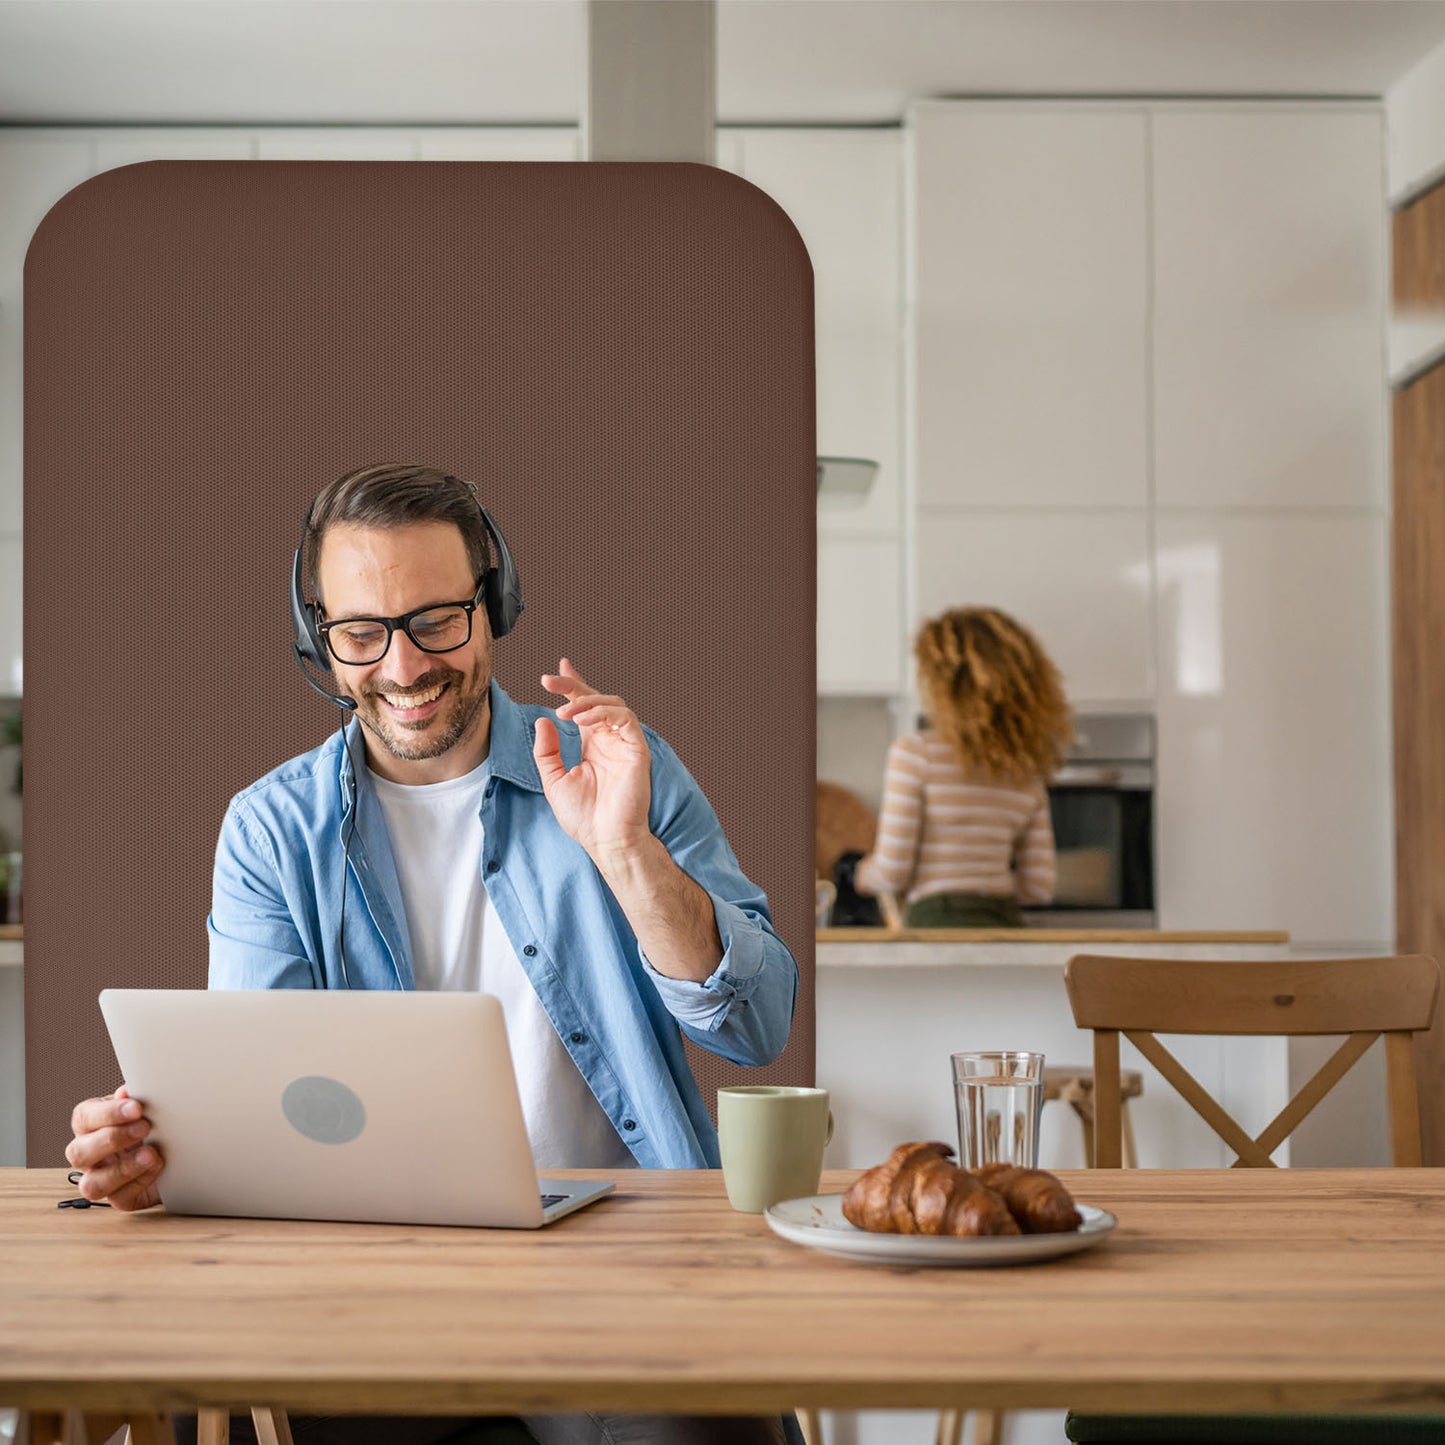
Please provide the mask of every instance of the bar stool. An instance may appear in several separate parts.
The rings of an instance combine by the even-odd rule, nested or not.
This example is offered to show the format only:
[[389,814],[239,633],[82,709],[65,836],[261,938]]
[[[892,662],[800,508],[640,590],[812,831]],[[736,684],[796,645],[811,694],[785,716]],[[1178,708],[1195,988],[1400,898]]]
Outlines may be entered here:
[[[1043,1102],[1059,1100],[1070,1104],[1079,1120],[1082,1130],[1086,1165],[1092,1166],[1095,1159],[1094,1073],[1092,1067],[1046,1066],[1044,1072]],[[1121,1115],[1124,1165],[1130,1168],[1138,1168],[1136,1147],[1127,1101],[1142,1094],[1142,1074],[1138,1071],[1121,1069]]]

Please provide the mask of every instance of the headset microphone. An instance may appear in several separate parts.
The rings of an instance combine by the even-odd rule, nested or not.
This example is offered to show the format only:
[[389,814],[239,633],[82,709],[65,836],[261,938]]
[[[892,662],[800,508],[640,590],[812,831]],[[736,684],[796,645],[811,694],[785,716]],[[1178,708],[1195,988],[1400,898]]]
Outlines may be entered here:
[[293,652],[304,679],[312,689],[320,695],[343,709],[350,714],[355,714],[358,704],[354,699],[329,692],[323,688],[312,678],[307,670],[301,650],[293,644]]

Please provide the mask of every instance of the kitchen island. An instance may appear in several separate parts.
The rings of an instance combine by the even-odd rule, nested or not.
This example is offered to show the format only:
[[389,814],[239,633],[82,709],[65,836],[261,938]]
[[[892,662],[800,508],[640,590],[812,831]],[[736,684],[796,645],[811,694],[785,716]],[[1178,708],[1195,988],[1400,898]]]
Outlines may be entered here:
[[1219,958],[1282,957],[1288,950],[1290,935],[1283,931],[1174,931],[1123,929],[900,929],[848,927],[819,929],[816,933],[817,964],[831,967],[934,964],[984,966],[989,964],[1062,966],[1073,953],[1096,952],[1136,956]]
[[[1075,1027],[1063,985],[1064,965],[1073,954],[1088,952],[1167,958],[1269,958],[1289,955],[1289,935],[1285,932],[1112,930],[901,930],[846,928],[818,930],[816,941],[817,1083],[831,1091],[836,1131],[825,1162],[831,1167],[870,1167],[906,1138],[956,1141],[949,1054],[968,1049],[1041,1050],[1049,1063],[1086,1066],[1092,1061],[1092,1035]],[[1251,1133],[1262,1129],[1289,1098],[1289,1049],[1284,1039],[1173,1038],[1167,1046]],[[1216,1167],[1231,1162],[1222,1143],[1126,1041],[1123,1064],[1144,1074],[1144,1095],[1129,1104],[1143,1166]],[[1047,1167],[1084,1166],[1081,1128],[1067,1104],[1051,1103],[1042,1112],[1040,1162]],[[1273,1156],[1288,1163],[1288,1143]]]

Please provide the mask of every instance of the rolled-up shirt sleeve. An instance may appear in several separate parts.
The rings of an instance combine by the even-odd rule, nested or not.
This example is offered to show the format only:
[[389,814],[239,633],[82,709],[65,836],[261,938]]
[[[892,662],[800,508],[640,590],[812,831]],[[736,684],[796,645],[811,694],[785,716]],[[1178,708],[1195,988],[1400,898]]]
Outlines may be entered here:
[[798,985],[798,968],[790,950],[774,930],[766,896],[744,875],[709,802],[668,745],[649,730],[648,739],[653,751],[653,799],[649,825],[679,867],[709,894],[724,955],[714,972],[701,983],[661,975],[638,949],[644,967],[662,1001],[687,1036],[702,1047],[735,1063],[750,1066],[768,1063],[782,1051],[789,1034]]

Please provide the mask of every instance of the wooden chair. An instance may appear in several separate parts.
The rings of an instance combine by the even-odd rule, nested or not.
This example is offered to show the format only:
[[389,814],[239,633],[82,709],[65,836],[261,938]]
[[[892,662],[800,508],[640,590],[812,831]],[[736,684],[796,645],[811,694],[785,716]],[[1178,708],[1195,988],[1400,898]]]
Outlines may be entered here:
[[[1272,1167],[1271,1155],[1382,1033],[1386,1039],[1392,1159],[1397,1166],[1419,1165],[1421,1148],[1412,1034],[1430,1026],[1439,989],[1440,970],[1434,959],[1420,955],[1349,959],[1189,961],[1077,955],[1066,965],[1065,984],[1076,1023],[1094,1032],[1096,1167],[1122,1167],[1122,1112],[1119,1038],[1126,1037],[1236,1153],[1235,1166]],[[1346,1035],[1344,1042],[1255,1139],[1249,1136],[1156,1037],[1155,1033],[1271,1036]]]
[[[75,1411],[53,1412],[22,1412],[15,1445],[105,1445],[123,1431],[123,1445],[175,1445],[175,1432],[170,1414],[139,1412],[107,1414]],[[286,1410],[258,1406],[251,1411],[259,1445],[293,1445]],[[229,1412],[221,1409],[202,1409],[197,1412],[197,1445],[229,1445]]]
[[[1043,1102],[1061,1101],[1069,1104],[1079,1121],[1083,1137],[1085,1163],[1092,1165],[1095,1157],[1095,1131],[1094,1074],[1091,1067],[1045,1066],[1043,1078]],[[1121,1070],[1121,1117],[1124,1166],[1130,1168],[1138,1168],[1137,1152],[1127,1100],[1142,1095],[1143,1076],[1138,1070]]]
[[[1078,955],[1066,964],[1065,983],[1076,1023],[1094,1032],[1096,1167],[1117,1168],[1123,1163],[1119,1036],[1126,1037],[1235,1152],[1234,1167],[1275,1167],[1271,1156],[1381,1034],[1385,1039],[1392,1160],[1400,1168],[1421,1165],[1421,1142],[1412,1035],[1431,1026],[1440,986],[1440,970],[1434,959],[1419,955],[1325,960],[1185,961]],[[1157,1033],[1232,1036],[1346,1035],[1343,1043],[1259,1134],[1251,1138],[1156,1037]],[[1376,1440],[1403,1439],[1401,1424],[1436,1439],[1433,1430],[1445,1431],[1445,1419],[1358,1420],[1347,1417],[1165,1416],[1115,1418],[1070,1414],[1066,1426],[1067,1438],[1116,1445],[1145,1439],[1182,1445],[1234,1445],[1263,1438],[1283,1442],[1308,1439],[1312,1445],[1365,1445]]]

